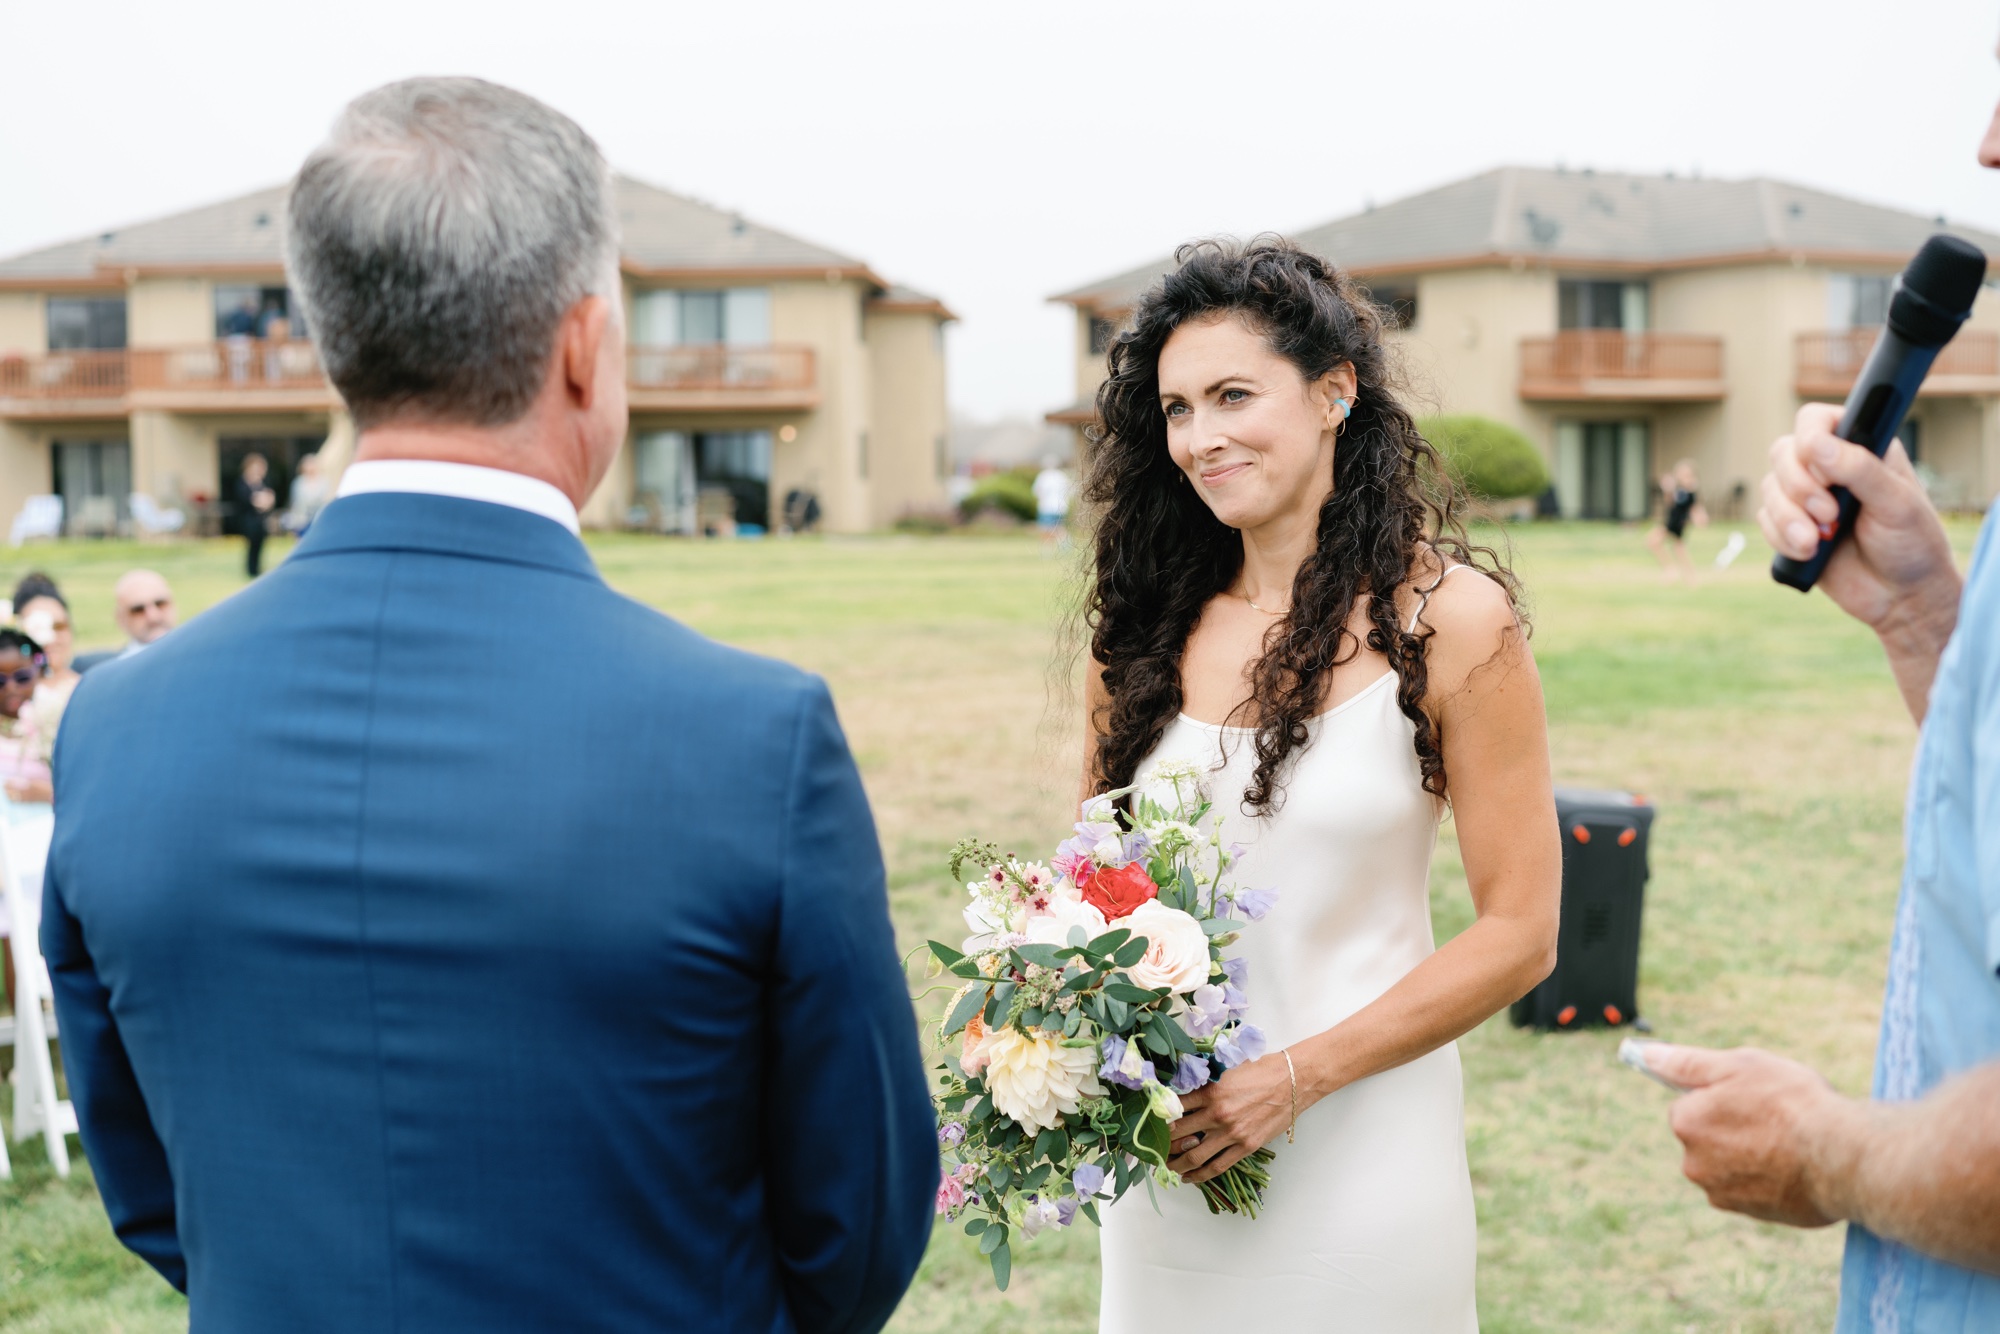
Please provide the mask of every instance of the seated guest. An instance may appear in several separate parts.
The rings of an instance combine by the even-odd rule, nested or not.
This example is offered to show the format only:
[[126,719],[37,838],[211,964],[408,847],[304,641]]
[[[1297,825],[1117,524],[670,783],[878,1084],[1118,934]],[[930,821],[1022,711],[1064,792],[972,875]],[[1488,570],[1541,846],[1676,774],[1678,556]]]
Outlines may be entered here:
[[114,587],[114,619],[128,638],[123,648],[81,655],[74,664],[77,673],[84,673],[105,662],[134,655],[161,638],[177,625],[177,611],[172,592],[164,577],[151,570],[135,569],[122,576]]
[[38,572],[25,575],[15,589],[13,603],[17,627],[43,648],[46,659],[46,672],[36,688],[32,704],[37,726],[51,748],[62,717],[81,675],[73,667],[74,637],[69,608],[57,585],[45,574]]
[[0,788],[12,802],[50,801],[50,761],[54,737],[38,726],[38,712],[34,705],[37,691],[46,679],[47,657],[41,645],[17,628],[0,627]]

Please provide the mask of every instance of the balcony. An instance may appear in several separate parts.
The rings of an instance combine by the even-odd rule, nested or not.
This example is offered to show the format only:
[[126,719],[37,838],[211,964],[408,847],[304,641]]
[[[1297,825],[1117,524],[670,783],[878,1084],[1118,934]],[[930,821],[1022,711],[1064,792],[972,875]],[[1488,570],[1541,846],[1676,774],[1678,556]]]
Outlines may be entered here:
[[[66,419],[122,415],[134,409],[195,412],[324,411],[339,405],[310,341],[272,342],[245,338],[185,346],[61,352],[0,358],[0,417]],[[806,346],[684,345],[628,348],[628,396],[635,411],[707,412],[811,409],[819,403],[814,349]]]
[[[1880,329],[1858,328],[1840,331],[1815,331],[1796,336],[1795,390],[1803,398],[1844,399],[1876,339]],[[1923,396],[1977,396],[2000,395],[2000,334],[1986,330],[1963,329],[1940,352],[1919,392]]]
[[325,411],[339,404],[309,341],[230,340],[181,347],[52,352],[41,356],[0,358],[0,416],[65,418],[122,414],[135,409],[225,412],[305,410]]
[[720,344],[691,344],[672,346],[634,346],[628,349],[628,398],[633,411],[670,411],[685,412],[811,409],[819,403],[814,349],[801,345],[735,346]]
[[1726,392],[1722,374],[1722,339],[1714,336],[1649,333],[1628,334],[1617,330],[1566,330],[1555,335],[1522,339],[1519,397],[1529,400],[1574,402],[1607,400],[1665,402],[1720,400]]

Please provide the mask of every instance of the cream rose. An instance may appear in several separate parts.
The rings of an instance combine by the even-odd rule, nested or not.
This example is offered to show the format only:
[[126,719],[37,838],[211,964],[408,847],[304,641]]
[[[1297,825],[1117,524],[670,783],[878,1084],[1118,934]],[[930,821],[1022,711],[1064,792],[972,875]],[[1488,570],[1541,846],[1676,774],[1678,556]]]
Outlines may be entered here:
[[1186,912],[1165,906],[1152,899],[1111,925],[1126,928],[1149,942],[1145,955],[1126,971],[1135,984],[1146,989],[1165,987],[1176,993],[1190,992],[1208,982],[1211,964],[1208,939],[1200,923]]
[[975,1052],[986,1063],[986,1086],[996,1110],[1035,1132],[1056,1126],[1062,1117],[1077,1111],[1086,1097],[1102,1096],[1106,1091],[1096,1077],[1097,1053],[1094,1046],[1065,1046],[1060,1039],[1029,1035],[1007,1026],[989,1031]]

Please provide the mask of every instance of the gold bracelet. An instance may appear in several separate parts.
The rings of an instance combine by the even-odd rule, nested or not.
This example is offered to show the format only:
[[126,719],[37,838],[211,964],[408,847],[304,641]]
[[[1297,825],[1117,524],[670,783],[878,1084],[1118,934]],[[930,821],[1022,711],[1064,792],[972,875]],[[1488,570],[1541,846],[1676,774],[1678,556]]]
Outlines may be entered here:
[[1295,1143],[1295,1136],[1298,1110],[1296,1070],[1288,1049],[1281,1049],[1281,1054],[1286,1058],[1291,1086],[1291,1122],[1287,1132],[1287,1144]]

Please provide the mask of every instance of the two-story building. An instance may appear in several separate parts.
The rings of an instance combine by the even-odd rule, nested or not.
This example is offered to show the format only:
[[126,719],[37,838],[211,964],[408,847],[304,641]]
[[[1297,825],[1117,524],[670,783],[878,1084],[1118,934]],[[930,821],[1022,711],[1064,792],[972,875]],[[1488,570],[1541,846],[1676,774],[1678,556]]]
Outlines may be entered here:
[[[783,522],[786,496],[809,492],[827,529],[850,532],[885,526],[909,511],[942,508],[949,465],[943,325],[954,318],[938,299],[883,280],[863,261],[623,176],[618,180],[632,429],[612,474],[583,509],[586,524],[684,533]],[[301,455],[318,450],[337,470],[353,440],[340,400],[322,373],[283,269],[285,187],[0,260],[0,523],[36,494],[61,494],[70,532],[110,531],[126,521],[133,493],[213,519],[245,453],[269,457],[281,496]]]
[[[1541,444],[1551,462],[1559,508],[1566,516],[1633,519],[1646,514],[1656,474],[1684,456],[1696,461],[1711,508],[1748,517],[1771,440],[1788,429],[1802,401],[1843,399],[1883,320],[1892,279],[1929,234],[1948,229],[1999,255],[2000,236],[1765,178],[1738,181],[1512,167],[1498,169],[1296,233],[1294,240],[1361,278],[1392,317],[1415,411],[1476,413],[1510,423]],[[1903,436],[1943,504],[1982,508],[2000,487],[2000,301],[1990,280],[1969,323],[1939,357]],[[1110,340],[1139,294],[1171,265],[1163,259],[1052,298],[1075,308],[1077,401],[1048,419],[1086,429]]]

